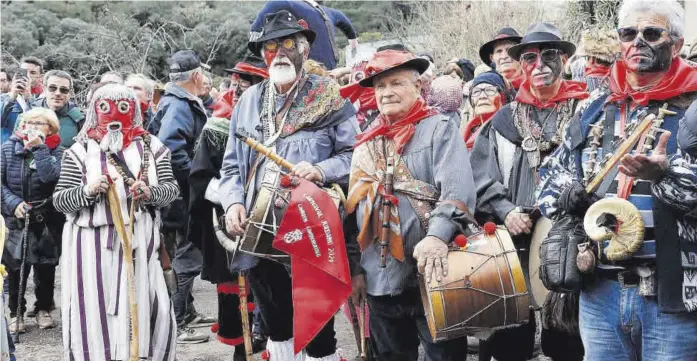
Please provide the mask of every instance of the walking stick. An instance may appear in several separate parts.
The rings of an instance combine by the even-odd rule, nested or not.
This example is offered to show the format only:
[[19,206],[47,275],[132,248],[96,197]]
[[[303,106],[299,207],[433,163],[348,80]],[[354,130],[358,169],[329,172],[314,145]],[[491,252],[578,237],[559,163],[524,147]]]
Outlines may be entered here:
[[356,340],[356,345],[359,352],[361,352],[362,348],[362,333],[361,327],[359,323],[361,322],[359,318],[356,313],[356,308],[351,297],[348,297],[347,303],[349,310],[350,320],[352,325],[354,336]]
[[135,205],[136,201],[132,200],[129,212],[129,231],[127,234],[123,221],[120,203],[114,183],[111,183],[108,188],[107,195],[108,202],[115,228],[122,240],[123,254],[127,279],[128,293],[129,311],[131,327],[130,352],[130,361],[138,361],[139,345],[138,321],[137,306],[135,294],[134,275],[133,252],[131,237],[133,229]]
[[30,222],[30,216],[31,206],[27,205],[25,207],[24,227],[20,244],[21,250],[20,274],[19,287],[17,298],[16,316],[17,320],[15,324],[15,331],[13,335],[13,343],[20,344],[19,335],[19,326],[22,322],[23,324],[24,312],[22,305],[25,293],[24,291],[26,280],[25,281],[26,256],[28,245],[27,241]]
[[250,328],[249,315],[247,303],[247,289],[245,275],[241,270],[238,274],[238,282],[240,305],[240,309],[243,331],[243,335],[245,350],[246,361],[253,361],[253,349]]

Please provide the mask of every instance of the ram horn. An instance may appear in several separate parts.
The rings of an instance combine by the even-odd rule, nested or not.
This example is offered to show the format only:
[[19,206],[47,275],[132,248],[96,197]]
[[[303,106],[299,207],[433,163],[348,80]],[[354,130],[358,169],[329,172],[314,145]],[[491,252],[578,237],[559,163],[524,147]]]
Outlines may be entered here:
[[218,241],[228,252],[232,253],[233,257],[236,253],[238,248],[238,242],[228,237],[227,233],[224,231],[223,227],[220,226],[216,209],[214,207],[212,214],[213,220],[213,226],[216,237]]
[[645,225],[640,213],[636,207],[630,202],[621,198],[605,198],[594,203],[588,210],[584,218],[584,228],[588,236],[593,240],[599,242],[609,240],[609,246],[603,250],[607,258],[612,261],[626,260],[639,250],[643,244],[644,238]]

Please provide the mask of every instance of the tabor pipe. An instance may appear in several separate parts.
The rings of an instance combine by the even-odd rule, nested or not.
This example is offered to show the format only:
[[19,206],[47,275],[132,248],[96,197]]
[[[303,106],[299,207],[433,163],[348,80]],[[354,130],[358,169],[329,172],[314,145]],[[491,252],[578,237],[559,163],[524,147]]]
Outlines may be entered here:
[[394,167],[390,158],[387,163],[386,170],[384,188],[384,194],[382,198],[382,210],[381,229],[379,241],[380,249],[380,267],[385,269],[391,229],[390,223],[392,203],[390,199],[393,194],[393,177]]
[[255,150],[273,161],[279,165],[289,170],[293,168],[293,164],[282,157],[276,153],[270,148],[253,139],[252,138],[236,132],[236,137]]
[[135,293],[134,275],[133,252],[131,237],[133,229],[135,205],[135,201],[132,201],[129,213],[129,232],[127,232],[123,221],[119,198],[114,183],[109,185],[107,192],[107,199],[109,207],[116,230],[122,241],[123,255],[127,280],[129,310],[131,334],[130,337],[130,361],[138,361],[139,347],[138,318],[138,313]]

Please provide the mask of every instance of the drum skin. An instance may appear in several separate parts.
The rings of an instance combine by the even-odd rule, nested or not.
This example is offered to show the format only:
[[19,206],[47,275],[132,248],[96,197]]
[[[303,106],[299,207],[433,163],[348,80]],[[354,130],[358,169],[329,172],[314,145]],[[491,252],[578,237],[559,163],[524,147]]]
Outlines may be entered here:
[[549,218],[541,217],[534,226],[529,252],[529,262],[528,267],[530,282],[530,290],[533,306],[537,308],[541,308],[549,291],[545,287],[540,277],[540,247],[542,243],[547,236],[553,224],[553,223]]
[[427,286],[421,276],[420,281],[422,298],[431,335],[436,342],[520,324],[528,321],[530,301],[522,268],[510,236],[504,227],[498,226],[494,235],[479,233],[469,236],[466,249],[451,250],[448,255],[448,274],[440,283],[434,279]]

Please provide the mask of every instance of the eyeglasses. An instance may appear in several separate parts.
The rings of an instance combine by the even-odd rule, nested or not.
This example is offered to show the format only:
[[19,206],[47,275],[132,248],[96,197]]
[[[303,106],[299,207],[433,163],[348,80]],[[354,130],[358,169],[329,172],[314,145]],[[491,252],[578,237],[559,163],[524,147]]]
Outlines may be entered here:
[[52,93],[55,93],[56,91],[60,91],[60,93],[64,94],[68,94],[70,93],[70,89],[66,87],[58,87],[55,85],[51,85],[49,86],[48,87],[48,91]]
[[290,50],[295,48],[296,44],[295,40],[291,38],[285,38],[287,39],[283,39],[280,43],[278,41],[272,40],[265,42],[263,46],[266,51],[277,51],[279,47],[279,45],[283,47],[285,49]]
[[641,33],[643,39],[649,42],[654,42],[659,41],[663,34],[669,32],[664,28],[653,26],[648,26],[640,30],[636,27],[628,27],[620,28],[617,30],[620,41],[625,42],[630,42],[634,41],[639,33]]
[[49,124],[45,122],[35,121],[25,121],[24,124],[30,126],[35,126],[39,127],[46,126]]
[[482,94],[484,94],[489,97],[495,96],[499,93],[498,89],[494,87],[479,87],[472,90],[471,93],[470,97],[473,99],[479,98]]
[[520,58],[521,61],[529,64],[533,64],[537,62],[538,56],[540,56],[543,62],[552,62],[558,59],[560,50],[556,49],[544,49],[540,53],[532,52],[528,52],[521,55]]

